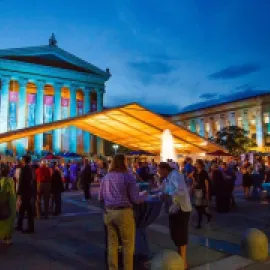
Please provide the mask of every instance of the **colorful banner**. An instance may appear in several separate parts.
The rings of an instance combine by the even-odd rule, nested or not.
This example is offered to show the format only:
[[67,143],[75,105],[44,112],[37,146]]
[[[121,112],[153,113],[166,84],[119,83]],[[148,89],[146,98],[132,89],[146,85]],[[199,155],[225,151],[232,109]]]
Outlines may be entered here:
[[27,119],[27,123],[29,127],[34,126],[35,124],[35,116],[36,100],[36,94],[34,94],[28,93],[27,96],[28,110]]
[[15,104],[18,100],[18,93],[19,92],[11,91],[9,93],[9,101],[11,102],[15,102]]
[[44,123],[48,123],[52,122],[53,118],[53,105],[54,97],[52,96],[44,96]]
[[35,104],[36,102],[36,94],[28,93],[27,96],[27,100],[28,104]]
[[[83,131],[81,129],[77,129],[77,149],[84,151],[83,150]],[[78,116],[83,115],[83,102],[78,100],[77,101],[77,114]]]
[[49,106],[53,105],[54,101],[54,96],[44,96],[44,105],[49,105]]
[[83,109],[83,101],[81,100],[77,100],[77,108],[79,109]]
[[69,107],[69,99],[63,98],[61,98],[61,106],[64,107]]
[[[69,151],[69,130],[68,128],[64,128],[62,129],[61,130],[61,149],[67,151]],[[61,101],[61,119],[64,119],[69,117],[69,99],[62,98]]]
[[97,102],[95,101],[91,101],[91,112],[97,111]]
[[17,102],[14,102],[10,101],[9,106],[9,123],[8,121],[9,126],[9,130],[16,130],[17,126]]

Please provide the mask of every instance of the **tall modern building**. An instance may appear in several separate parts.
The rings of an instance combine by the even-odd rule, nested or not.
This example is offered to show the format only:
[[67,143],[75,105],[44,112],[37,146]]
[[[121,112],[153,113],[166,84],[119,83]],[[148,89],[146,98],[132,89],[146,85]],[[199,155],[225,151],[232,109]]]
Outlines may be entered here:
[[[8,131],[13,131],[45,123],[50,123],[53,125],[54,121],[69,117],[73,117],[90,112],[102,110],[105,91],[105,83],[111,76],[109,70],[103,70],[65,51],[57,46],[57,42],[53,34],[49,41],[49,45],[14,49],[0,50],[0,76],[1,80],[0,101],[0,133],[4,133]],[[70,127],[65,129],[58,129],[42,134],[38,134],[0,145],[0,153],[6,153],[11,150],[18,155],[24,154],[27,150],[32,151],[37,154],[41,154],[42,150],[48,150],[57,153],[63,151],[82,153],[88,154],[91,153],[103,154],[103,141],[95,136],[74,127]]]
[[236,98],[217,103],[215,101],[211,104],[207,106],[190,105],[178,114],[169,116],[170,119],[178,125],[183,126],[207,139],[215,137],[218,131],[227,126],[238,126],[246,130],[249,137],[254,139],[258,147],[251,149],[263,152],[270,152],[270,91],[261,91],[262,94],[253,95],[255,94],[253,92],[249,93],[247,92],[245,98]]

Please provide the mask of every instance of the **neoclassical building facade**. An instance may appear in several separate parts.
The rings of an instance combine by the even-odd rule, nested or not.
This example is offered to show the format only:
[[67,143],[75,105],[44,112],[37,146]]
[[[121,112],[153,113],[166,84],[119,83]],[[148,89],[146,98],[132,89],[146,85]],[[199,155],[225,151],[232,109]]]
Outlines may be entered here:
[[248,132],[248,136],[254,139],[257,143],[257,147],[253,149],[264,152],[270,152],[270,94],[264,94],[253,96],[243,99],[239,99],[229,102],[225,102],[207,107],[203,107],[195,110],[188,110],[175,115],[169,116],[170,119],[178,125],[181,125],[206,138],[214,138],[219,130],[227,126],[238,126],[244,129]]
[[[109,70],[103,70],[69,53],[58,47],[53,34],[49,41],[49,45],[43,46],[4,50],[0,50],[0,76],[1,80],[0,101],[0,133],[16,130],[44,123],[52,123],[55,121],[69,117],[73,117],[95,111],[101,111],[103,108],[103,102],[105,91],[105,83],[111,76]],[[77,129],[74,127],[58,130],[42,134],[37,134],[31,137],[25,138],[6,144],[0,144],[0,152],[5,153],[10,149],[18,155],[22,155],[28,150],[40,155],[43,150],[47,150],[57,153],[64,151],[82,153],[88,154],[93,153],[102,154],[103,150],[103,141],[95,136]]]

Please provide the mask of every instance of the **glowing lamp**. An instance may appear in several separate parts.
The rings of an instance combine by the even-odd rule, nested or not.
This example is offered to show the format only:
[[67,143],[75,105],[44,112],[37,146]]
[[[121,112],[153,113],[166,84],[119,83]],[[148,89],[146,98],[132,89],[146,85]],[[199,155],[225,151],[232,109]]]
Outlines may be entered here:
[[115,154],[116,154],[119,147],[119,145],[117,144],[113,144],[113,146],[112,146],[115,152]]
[[206,131],[209,132],[210,128],[210,124],[208,123],[206,123],[205,126]]
[[199,145],[204,146],[205,146],[209,143],[206,141],[203,142]]

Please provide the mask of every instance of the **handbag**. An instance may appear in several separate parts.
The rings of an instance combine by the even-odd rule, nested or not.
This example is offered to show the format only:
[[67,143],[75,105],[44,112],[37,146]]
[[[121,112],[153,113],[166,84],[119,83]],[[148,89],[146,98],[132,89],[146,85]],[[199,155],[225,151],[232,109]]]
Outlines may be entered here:
[[204,202],[203,197],[203,190],[201,189],[195,189],[194,192],[194,205],[197,206],[203,206],[203,200]]

